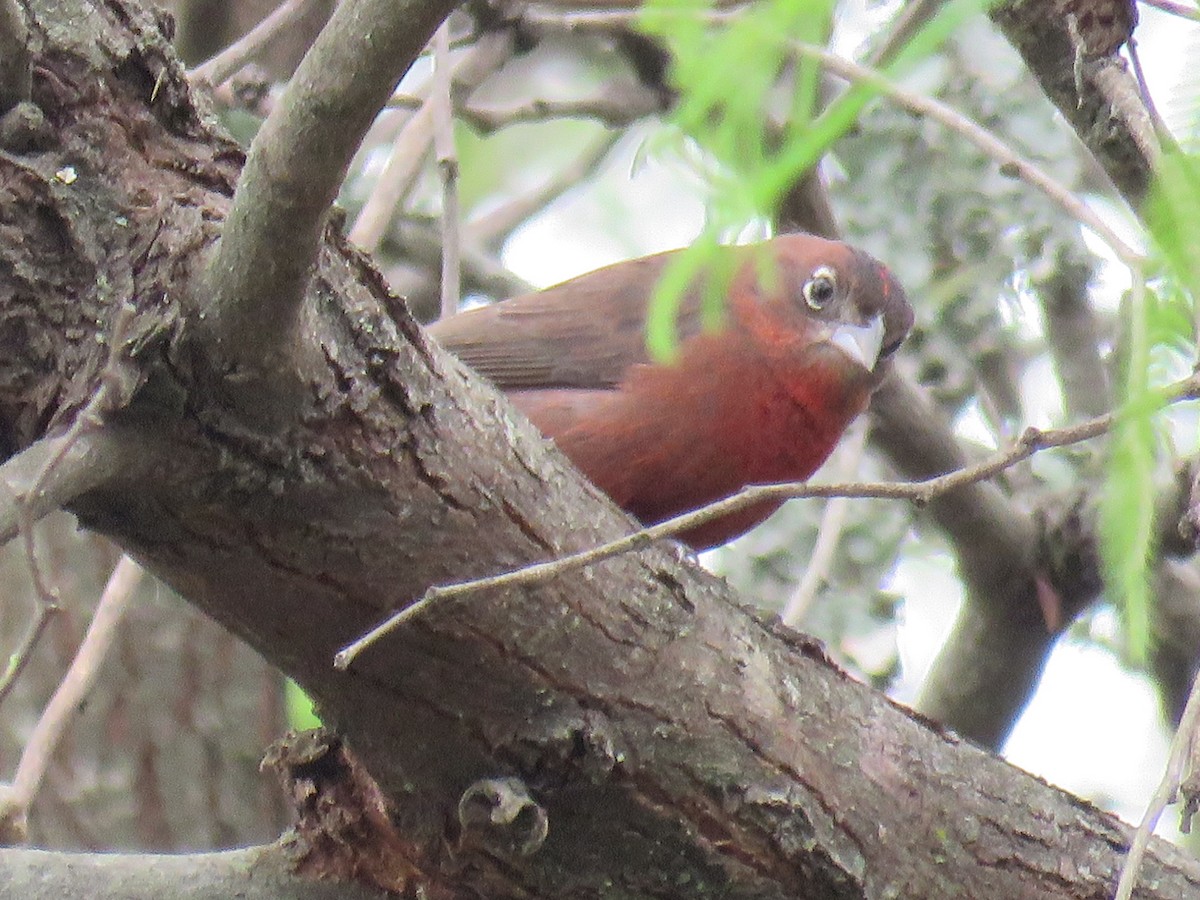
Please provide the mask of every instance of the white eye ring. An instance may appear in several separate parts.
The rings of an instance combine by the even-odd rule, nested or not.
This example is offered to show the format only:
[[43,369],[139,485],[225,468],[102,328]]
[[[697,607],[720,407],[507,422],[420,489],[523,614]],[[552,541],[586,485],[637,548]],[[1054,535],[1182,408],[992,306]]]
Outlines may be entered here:
[[812,274],[803,286],[802,292],[807,305],[814,310],[820,310],[833,300],[836,295],[837,280],[834,270],[826,266],[821,266],[814,270]]

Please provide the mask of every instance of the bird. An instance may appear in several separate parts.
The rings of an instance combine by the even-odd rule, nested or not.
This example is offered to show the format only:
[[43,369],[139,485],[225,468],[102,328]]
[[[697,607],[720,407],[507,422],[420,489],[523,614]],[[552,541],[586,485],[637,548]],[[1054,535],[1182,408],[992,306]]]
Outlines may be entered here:
[[[646,344],[647,310],[662,274],[681,251],[675,250],[613,264],[546,289],[444,317],[426,328],[436,341],[495,386],[601,490],[644,525],[651,525],[731,495],[747,485],[807,480],[825,460],[849,424],[864,411],[892,356],[913,326],[913,310],[900,284],[884,265],[859,248],[808,234],[792,232],[755,245],[718,246],[715,258],[683,293],[676,322],[676,349],[668,360],[654,358]],[[760,523],[782,503],[770,499],[685,530],[677,536],[699,552],[725,543]],[[720,284],[725,294],[720,319],[714,327],[703,310],[706,290]]]

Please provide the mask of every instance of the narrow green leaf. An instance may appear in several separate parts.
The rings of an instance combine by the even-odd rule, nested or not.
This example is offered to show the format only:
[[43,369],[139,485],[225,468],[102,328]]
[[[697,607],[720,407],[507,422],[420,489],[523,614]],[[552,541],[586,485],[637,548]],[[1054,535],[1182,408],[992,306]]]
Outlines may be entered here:
[[[709,0],[651,0],[643,6],[638,27],[665,42],[672,55],[671,80],[681,93],[670,121],[714,159],[719,177],[713,178],[709,222],[702,237],[667,268],[652,301],[647,324],[647,345],[654,359],[667,360],[674,356],[675,320],[684,291],[714,252],[720,233],[739,232],[756,219],[775,220],[782,198],[853,124],[878,91],[868,85],[855,85],[815,119],[819,66],[795,53],[795,42],[824,43],[829,33],[834,7],[832,0],[775,0],[749,7],[720,29],[704,20],[712,8]],[[988,8],[988,0],[952,0],[899,51],[884,71],[892,76],[937,49],[961,23]],[[788,121],[779,134],[768,130],[768,112],[779,89],[779,75],[790,63],[795,65]],[[725,293],[718,273],[713,272],[705,293],[705,321],[717,320],[714,310]]]
[[285,684],[285,702],[287,719],[289,727],[294,730],[306,730],[320,727],[323,723],[316,713],[314,705],[312,700],[295,681],[288,679]]

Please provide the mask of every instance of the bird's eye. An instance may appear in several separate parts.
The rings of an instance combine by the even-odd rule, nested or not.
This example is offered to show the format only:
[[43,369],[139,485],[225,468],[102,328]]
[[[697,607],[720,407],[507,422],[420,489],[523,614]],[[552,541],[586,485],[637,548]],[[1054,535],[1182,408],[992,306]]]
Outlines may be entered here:
[[820,310],[834,299],[836,292],[836,276],[833,270],[824,266],[816,269],[803,286],[803,296],[808,306],[815,310]]

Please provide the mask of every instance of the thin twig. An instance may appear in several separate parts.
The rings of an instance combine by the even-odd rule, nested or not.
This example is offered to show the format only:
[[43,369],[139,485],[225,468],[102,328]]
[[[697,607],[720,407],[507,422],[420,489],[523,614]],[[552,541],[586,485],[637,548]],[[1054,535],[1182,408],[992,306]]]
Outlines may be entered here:
[[[828,500],[822,515],[813,549],[799,583],[780,614],[781,622],[792,627],[798,627],[811,607],[822,584],[827,580],[843,530],[851,502],[848,497],[835,497]],[[844,480],[856,472],[864,455],[868,430],[860,422],[849,439],[842,442],[840,464],[836,473]]]
[[444,22],[435,34],[433,43],[434,61],[432,93],[430,99],[433,112],[433,144],[442,187],[442,241],[440,295],[440,313],[443,318],[457,312],[461,290],[461,239],[458,188],[458,159],[455,144],[451,69],[448,22]]
[[1168,0],[1139,0],[1142,4],[1156,8],[1166,13],[1200,22],[1200,9],[1188,6]]
[[[1140,265],[1144,257],[1131,247],[1099,216],[1069,190],[1032,163],[1022,157],[1006,143],[965,115],[936,100],[902,88],[880,71],[848,60],[817,45],[794,42],[790,45],[799,54],[818,60],[827,71],[850,82],[868,85],[904,108],[938,122],[965,138],[998,163],[1005,172],[1010,171],[1046,195],[1071,217],[1095,232],[1126,265]],[[569,30],[580,30],[633,24],[636,13],[606,10],[601,12],[578,12],[559,16],[557,23],[545,16],[535,16],[537,23]],[[737,17],[738,13],[715,11],[707,14],[708,21],[719,24]]]
[[136,312],[132,304],[125,303],[118,310],[110,333],[108,357],[98,376],[98,384],[87,404],[75,416],[65,434],[51,445],[49,452],[45,454],[27,490],[18,493],[9,481],[3,481],[14,495],[16,526],[23,539],[25,552],[37,598],[37,614],[19,647],[10,658],[0,678],[0,704],[5,699],[28,663],[50,620],[58,610],[58,597],[46,583],[37,558],[34,540],[34,524],[46,511],[44,505],[39,502],[57,470],[74,450],[86,431],[101,425],[106,414],[121,405],[126,400],[121,358],[128,333]]
[[210,59],[193,68],[190,75],[194,83],[205,82],[213,88],[223,84],[257,56],[288,28],[309,12],[315,0],[285,0],[245,35]]
[[[0,469],[0,523],[0,545],[19,535],[26,522],[35,522],[111,477],[126,462],[121,455],[121,441],[104,430],[98,430],[71,441],[64,435],[42,439],[8,459]],[[40,476],[50,459],[58,460],[45,476]],[[34,481],[40,481],[39,490],[33,491]]]
[[[540,584],[567,572],[632,551],[764,501],[819,497],[875,498],[907,500],[919,506],[963,486],[986,480],[1045,449],[1075,444],[1110,431],[1119,414],[1110,412],[1069,427],[1047,430],[1029,428],[1008,448],[996,452],[979,462],[932,478],[914,482],[866,482],[821,484],[793,483],[749,486],[724,499],[645,528],[599,546],[504,573],[427,589],[424,595],[336,653],[334,667],[345,670],[360,652],[436,602],[494,588]],[[1200,398],[1200,374],[1196,374],[1156,393],[1164,404]]]
[[468,105],[460,111],[461,118],[479,132],[489,134],[515,124],[543,122],[567,118],[592,119],[612,128],[624,128],[637,121],[662,112],[662,99],[652,91],[640,85],[619,82],[608,84],[597,90],[593,96],[564,99],[530,98],[518,103],[502,107]]
[[[421,162],[433,139],[434,115],[431,93],[396,136],[389,159],[349,233],[349,240],[369,254],[377,249],[402,200],[410,190],[420,172]],[[469,93],[509,58],[512,48],[512,38],[506,31],[487,34],[454,65],[452,76],[455,93]]]
[[[442,251],[440,229],[428,220],[415,217],[400,216],[390,234],[388,245],[397,251],[409,265],[422,270],[420,274],[401,271],[389,272],[388,277],[397,293],[402,296],[421,293],[431,280],[427,273],[440,268]],[[493,252],[479,245],[469,224],[463,228],[463,238],[460,250],[463,282],[466,290],[494,297],[510,297],[534,291],[535,287],[524,281],[504,267]]]
[[1200,673],[1193,681],[1191,691],[1171,745],[1168,761],[1162,778],[1135,833],[1122,867],[1113,900],[1130,900],[1135,887],[1145,853],[1158,821],[1166,806],[1175,800],[1200,730]]
[[20,821],[24,819],[36,796],[54,753],[68,725],[82,708],[95,683],[132,596],[143,576],[143,571],[130,557],[122,556],[113,571],[96,608],[86,633],[66,673],[39,719],[22,752],[12,784],[0,792],[0,821]]
[[1142,67],[1136,38],[1132,34],[1126,43],[1126,51],[1129,57],[1144,107],[1157,134],[1158,140],[1165,146],[1172,146],[1176,143],[1167,124],[1160,114],[1154,101]]
[[947,0],[910,0],[896,15],[882,44],[872,51],[868,61],[873,66],[880,66],[888,64],[938,12],[946,4]]
[[10,656],[0,677],[0,705],[7,698],[30,660],[41,638],[57,610],[55,606],[39,601],[35,617],[19,645]]
[[938,122],[966,139],[999,164],[1003,170],[1013,172],[1028,184],[1042,192],[1072,218],[1094,231],[1126,265],[1141,265],[1144,256],[1131,247],[1098,215],[1072,192],[1035,165],[1022,157],[1006,143],[965,115],[934,99],[902,88],[878,71],[847,60],[818,46],[795,42],[794,48],[803,55],[819,60],[826,70],[846,80],[870,86],[903,107]]
[[600,138],[583,150],[578,157],[556,172],[541,185],[508,201],[468,222],[466,226],[469,237],[480,245],[496,248],[518,227],[545,208],[565,192],[590,178],[603,162],[621,135],[619,131],[611,130],[605,132]]

